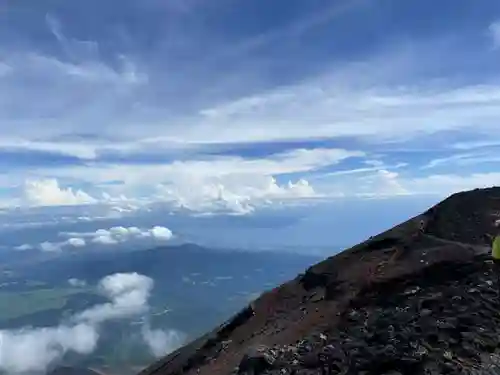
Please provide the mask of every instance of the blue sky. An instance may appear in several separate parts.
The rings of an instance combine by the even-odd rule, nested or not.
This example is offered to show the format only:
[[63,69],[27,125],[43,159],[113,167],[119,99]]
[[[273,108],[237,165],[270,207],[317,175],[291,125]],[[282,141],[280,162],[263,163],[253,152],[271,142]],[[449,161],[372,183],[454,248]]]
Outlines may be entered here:
[[434,202],[455,191],[499,184],[500,74],[500,4],[497,0],[469,1],[464,0],[420,1],[380,0],[323,1],[147,0],[102,1],[22,0],[0,2],[0,203],[6,215],[17,206],[24,209],[65,206],[99,206],[103,212],[130,214],[160,206],[166,211],[250,215],[272,208],[308,206],[313,210],[325,202],[384,199],[394,207],[402,195],[406,202]]

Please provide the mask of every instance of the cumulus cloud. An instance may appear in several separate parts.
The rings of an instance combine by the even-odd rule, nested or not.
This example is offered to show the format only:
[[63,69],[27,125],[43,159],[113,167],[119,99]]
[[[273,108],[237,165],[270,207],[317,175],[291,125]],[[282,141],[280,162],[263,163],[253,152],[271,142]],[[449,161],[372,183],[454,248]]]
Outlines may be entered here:
[[153,329],[147,324],[143,326],[141,331],[143,339],[148,346],[151,352],[155,357],[159,358],[177,349],[184,343],[185,339],[183,334],[176,330],[169,330]]
[[[171,230],[162,226],[155,226],[149,229],[143,229],[136,227],[128,227],[119,226],[106,229],[100,229],[94,232],[88,233],[79,233],[80,237],[86,237],[90,238],[91,242],[106,245],[112,245],[129,241],[136,239],[145,239],[147,238],[160,241],[166,241],[172,239],[173,235]],[[78,235],[78,233],[71,233],[73,235]]]
[[156,226],[151,229],[149,233],[153,238],[163,240],[170,240],[173,236],[173,234],[171,230],[165,227],[157,226]]
[[148,239],[152,241],[163,242],[171,240],[174,236],[171,230],[162,226],[155,226],[148,229],[144,229],[136,227],[128,227],[118,226],[107,229],[99,229],[94,232],[67,232],[59,233],[60,236],[69,237],[67,240],[58,242],[45,242],[35,245],[29,244],[25,244],[15,247],[16,250],[23,251],[37,249],[46,252],[55,252],[62,251],[69,248],[79,249],[88,246],[90,243],[100,245],[115,245],[125,243],[129,241],[138,241]]
[[63,325],[58,327],[14,330],[0,330],[0,369],[10,374],[44,370],[52,363],[57,360],[61,359],[64,354],[71,351],[80,354],[90,354],[96,348],[99,336],[96,327],[83,323],[72,326],[67,326]]
[[31,180],[26,182],[25,187],[25,195],[27,199],[32,205],[39,206],[54,206],[77,205],[96,203],[95,199],[83,191],[79,190],[73,191],[73,188],[64,188],[60,187],[58,181],[55,179],[46,179],[42,180]]
[[287,201],[319,197],[307,180],[301,179],[295,183],[290,181],[286,184],[280,185],[274,177],[269,176],[247,175],[238,174],[200,181],[188,178],[174,184],[158,186],[160,201],[171,202],[175,205],[192,211],[205,213],[224,212],[239,214],[247,214],[252,212],[259,206],[279,201]]
[[[10,374],[45,371],[48,366],[59,360],[67,353],[71,352],[83,355],[91,354],[98,345],[100,326],[107,321],[127,318],[147,312],[149,308],[148,300],[154,283],[150,277],[136,273],[117,273],[103,278],[98,284],[98,288],[102,295],[110,299],[110,302],[97,305],[75,314],[69,321],[56,327],[30,328],[14,330],[0,330],[0,372],[4,371]],[[183,343],[184,335],[174,330],[163,331],[150,329],[149,325],[144,325],[141,331],[144,341],[156,357],[173,350]],[[69,279],[68,283],[73,286],[86,286],[85,281],[77,279]]]
[[[25,196],[28,203],[32,205],[87,204],[93,203],[97,206],[107,207],[109,211],[113,210],[118,215],[125,215],[136,210],[147,209],[148,205],[160,202],[191,209],[198,212],[206,206],[210,212],[213,205],[225,206],[228,211],[243,213],[252,212],[252,207],[259,205],[267,199],[273,201],[278,199],[299,200],[314,195],[314,189],[306,179],[298,177],[291,177],[294,181],[278,183],[275,176],[310,172],[340,163],[347,159],[364,157],[364,153],[360,151],[335,148],[302,148],[279,152],[260,158],[247,158],[236,156],[219,156],[208,159],[201,156],[195,156],[191,159],[156,165],[127,166],[118,164],[106,165],[97,163],[84,167],[74,166],[70,167],[60,166],[48,169],[39,169],[34,173],[40,178],[26,183]],[[59,181],[83,184],[101,192],[92,196],[80,189],[59,186]],[[17,183],[16,176],[9,173],[8,184]],[[151,186],[158,186],[157,195],[152,191]],[[24,183],[23,175],[19,174],[20,183]],[[109,181],[120,181],[120,184],[109,184]],[[4,182],[0,173],[0,185]],[[163,143],[158,139],[159,146]]]
[[86,322],[93,324],[97,324],[107,320],[127,317],[145,312],[148,308],[148,301],[153,285],[153,280],[146,276],[135,273],[120,273],[108,276],[101,280],[99,284],[99,289],[102,294],[112,301],[105,304],[95,306],[80,313],[75,316],[75,320]]

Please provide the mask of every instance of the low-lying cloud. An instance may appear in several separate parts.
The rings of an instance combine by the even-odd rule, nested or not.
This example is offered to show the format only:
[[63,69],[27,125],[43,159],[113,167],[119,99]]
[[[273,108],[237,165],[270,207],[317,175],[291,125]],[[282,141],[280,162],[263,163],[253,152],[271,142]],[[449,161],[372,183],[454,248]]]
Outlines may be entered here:
[[[85,355],[91,354],[97,347],[101,325],[108,321],[128,318],[139,315],[145,315],[149,309],[149,299],[154,283],[153,279],[137,273],[117,273],[103,278],[98,284],[98,289],[102,295],[110,299],[110,302],[97,305],[75,314],[66,322],[56,327],[26,328],[15,330],[0,330],[0,372],[4,371],[10,374],[21,374],[31,372],[42,372],[70,352]],[[142,338],[154,356],[159,356],[165,354],[182,344],[185,336],[174,330],[165,331],[151,328],[147,323],[141,330]],[[69,284],[75,286],[81,286],[86,285],[82,280],[70,279]]]
[[111,302],[95,306],[84,311],[76,315],[74,319],[79,322],[84,322],[95,325],[108,320],[118,319],[144,313],[148,310],[148,301],[153,285],[153,280],[146,276],[135,273],[119,273],[103,278],[100,282],[98,287],[102,295],[110,299]]
[[62,233],[60,235],[72,237],[73,240],[78,239],[84,241],[86,238],[89,242],[104,245],[112,245],[127,242],[132,240],[149,239],[164,241],[172,240],[173,234],[171,230],[162,226],[157,226],[147,229],[143,229],[136,227],[128,227],[119,226],[106,229],[99,229],[94,232],[84,232],[80,233],[78,232]]
[[93,233],[87,233],[81,234],[86,237],[90,237],[92,242],[103,244],[113,244],[122,243],[131,240],[149,238],[157,240],[170,240],[173,236],[172,231],[165,227],[160,226],[156,226],[150,229],[141,229],[137,227],[124,227],[120,226],[118,227],[113,227],[107,230],[105,229],[100,229]]
[[174,330],[169,330],[153,329],[147,324],[142,327],[141,333],[144,340],[148,346],[151,352],[154,356],[158,358],[177,349],[184,343],[185,337],[183,334],[178,331]]
[[71,351],[83,355],[92,353],[96,348],[99,336],[96,326],[81,323],[76,325],[70,326],[63,325],[58,327],[12,330],[0,330],[0,370],[5,371],[10,374],[15,374],[45,370],[50,364],[59,359],[66,353]]
[[148,240],[156,242],[163,242],[171,240],[174,236],[171,230],[162,226],[155,226],[148,229],[144,229],[136,227],[128,227],[119,226],[106,229],[99,229],[94,232],[68,232],[58,233],[63,237],[68,237],[66,241],[52,242],[44,242],[35,245],[29,244],[25,244],[15,247],[16,250],[23,251],[37,249],[46,252],[57,252],[66,249],[70,249],[83,248],[92,245],[105,245],[105,246],[122,244],[131,241],[141,241]]
[[75,278],[71,278],[68,280],[68,284],[71,286],[76,287],[83,287],[87,286],[87,282],[84,280],[79,279]]

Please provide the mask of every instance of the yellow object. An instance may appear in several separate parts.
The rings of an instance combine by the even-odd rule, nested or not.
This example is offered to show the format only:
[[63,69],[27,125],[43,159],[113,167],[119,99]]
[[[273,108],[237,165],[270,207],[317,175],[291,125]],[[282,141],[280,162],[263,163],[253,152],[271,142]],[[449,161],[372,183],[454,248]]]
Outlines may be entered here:
[[496,259],[500,260],[500,235],[496,235],[493,241],[492,248],[492,256],[495,260]]

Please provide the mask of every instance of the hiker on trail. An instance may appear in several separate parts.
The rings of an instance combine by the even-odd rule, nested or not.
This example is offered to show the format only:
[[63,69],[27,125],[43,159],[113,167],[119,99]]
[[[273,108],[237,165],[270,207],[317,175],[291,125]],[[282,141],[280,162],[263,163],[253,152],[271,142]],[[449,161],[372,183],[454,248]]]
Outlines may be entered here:
[[425,234],[426,228],[426,224],[425,220],[421,219],[423,220],[420,220],[419,227],[419,233],[420,235]]
[[492,241],[491,250],[491,254],[494,265],[494,271],[497,277],[497,285],[499,296],[500,298],[500,220],[493,222],[496,230],[494,235],[487,235]]
[[412,237],[413,240],[417,240],[421,238],[425,233],[426,228],[426,224],[425,220],[421,219],[419,222],[418,228],[413,232]]
[[418,227],[414,228],[407,238],[403,237],[400,243],[394,247],[395,250],[393,256],[390,258],[389,263],[392,263],[403,256],[407,255],[412,245],[416,242],[420,240],[425,233],[426,227],[426,223],[423,219],[419,221]]

